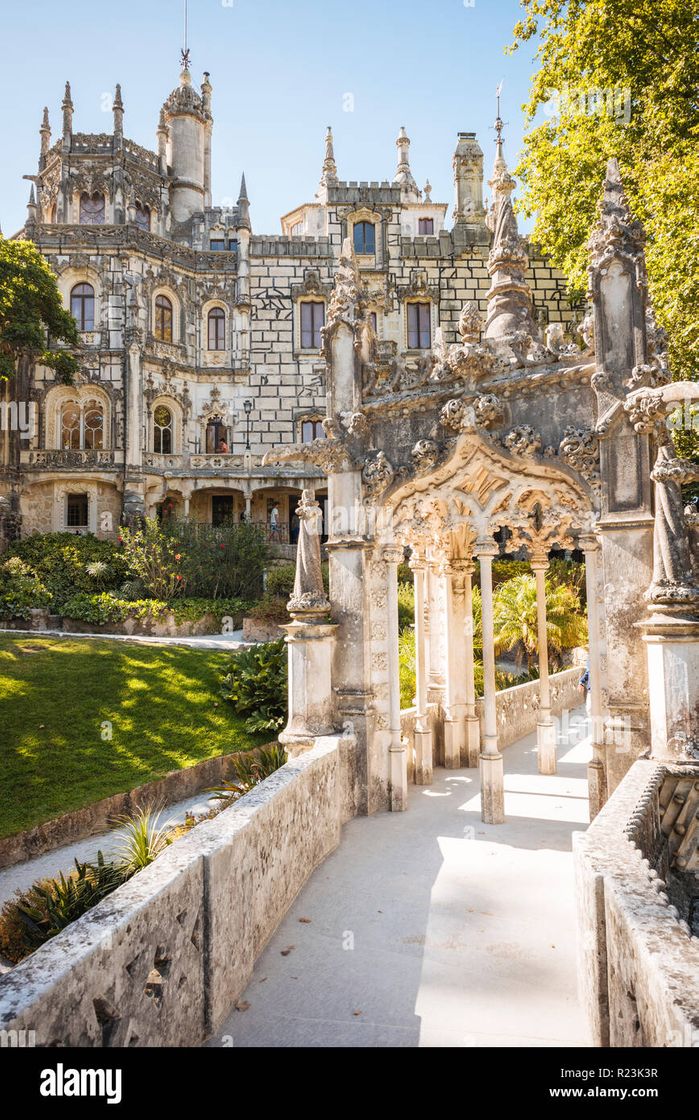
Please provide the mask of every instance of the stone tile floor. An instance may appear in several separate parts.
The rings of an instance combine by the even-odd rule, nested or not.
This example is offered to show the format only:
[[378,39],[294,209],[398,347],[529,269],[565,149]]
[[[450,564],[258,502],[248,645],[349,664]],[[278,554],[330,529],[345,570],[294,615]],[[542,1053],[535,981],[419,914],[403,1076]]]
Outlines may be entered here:
[[433,787],[412,787],[410,807],[405,814],[382,814],[351,820],[344,829],[342,845],[311,877],[258,962],[249,987],[208,1045],[241,1047],[264,1046],[575,1046],[589,1043],[576,991],[574,886],[570,836],[588,823],[586,765],[590,751],[589,740],[560,744],[558,775],[538,775],[533,734],[505,749],[506,824],[488,827],[481,822],[477,770],[436,771]]

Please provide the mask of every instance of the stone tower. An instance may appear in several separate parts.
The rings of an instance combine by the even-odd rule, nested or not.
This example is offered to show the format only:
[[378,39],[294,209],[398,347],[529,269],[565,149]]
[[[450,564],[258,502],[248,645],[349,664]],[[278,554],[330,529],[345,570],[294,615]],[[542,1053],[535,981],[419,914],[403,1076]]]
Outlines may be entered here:
[[195,214],[200,213],[210,204],[211,182],[211,132],[212,128],[211,101],[211,86],[206,73],[199,93],[194,89],[188,65],[185,61],[177,88],[170,94],[163,107],[164,125],[167,130],[167,163],[171,169],[170,205],[174,224],[180,225],[189,221]]

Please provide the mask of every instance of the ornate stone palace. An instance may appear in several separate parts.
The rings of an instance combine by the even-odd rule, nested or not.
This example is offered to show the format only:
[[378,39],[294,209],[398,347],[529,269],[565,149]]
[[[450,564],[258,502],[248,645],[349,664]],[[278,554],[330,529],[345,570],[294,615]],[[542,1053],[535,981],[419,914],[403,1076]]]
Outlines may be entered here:
[[[207,74],[197,92],[187,65],[159,114],[156,151],[147,150],[124,136],[124,107],[119,87],[113,102],[112,135],[74,132],[72,91],[66,84],[60,137],[54,141],[47,110],[40,129],[41,150],[22,236],[35,241],[56,273],[63,297],[80,325],[83,371],[72,388],[56,384],[51,370],[22,370],[15,395],[34,404],[36,422],[31,439],[4,432],[0,489],[4,535],[66,529],[112,535],[124,514],[153,513],[162,502],[203,522],[243,516],[266,525],[276,504],[282,541],[297,536],[296,501],[303,487],[314,485],[319,498],[327,492],[321,470],[296,465],[263,466],[266,451],[324,436],[327,371],[321,336],[344,239],[351,238],[373,338],[371,392],[413,390],[431,378],[433,348],[454,346],[461,337],[478,338],[488,305],[493,218],[482,200],[483,154],[473,133],[460,133],[453,157],[455,204],[450,217],[448,204],[433,201],[429,183],[420,191],[410,169],[408,136],[402,128],[397,140],[397,169],[391,182],[340,181],[328,128],[321,178],[314,199],[282,217],[282,236],[253,234],[244,176],[236,206],[211,205],[212,88]],[[559,272],[521,251],[521,282],[532,293],[532,315],[558,339],[575,321]]]

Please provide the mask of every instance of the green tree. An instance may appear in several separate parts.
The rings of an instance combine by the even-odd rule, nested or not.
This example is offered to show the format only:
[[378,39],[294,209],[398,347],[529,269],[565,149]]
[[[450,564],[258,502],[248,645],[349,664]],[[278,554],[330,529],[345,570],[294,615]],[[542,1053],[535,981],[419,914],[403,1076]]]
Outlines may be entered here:
[[[518,663],[525,657],[529,671],[538,651],[537,608],[536,580],[533,575],[519,575],[502,584],[497,590],[494,601],[494,628],[496,651],[515,650]],[[580,601],[576,592],[571,586],[551,580],[546,580],[547,632],[549,654],[553,662],[558,661],[563,651],[585,643],[587,639],[587,629],[586,620],[580,612]]]
[[78,367],[77,357],[70,349],[53,349],[52,343],[62,343],[71,349],[79,346],[79,334],[74,318],[63,306],[55,277],[45,259],[31,241],[9,240],[0,237],[0,382],[13,377],[18,359],[27,357],[54,370],[59,382],[70,383]]
[[516,26],[514,46],[538,40],[537,67],[526,108],[528,126],[523,157],[517,170],[525,189],[519,207],[527,216],[536,215],[533,238],[569,278],[570,296],[579,297],[586,291],[587,243],[593,225],[608,157],[617,156],[631,209],[646,227],[649,288],[659,324],[668,331],[670,364],[675,377],[696,379],[699,360],[699,162],[697,96],[699,85],[699,54],[695,43],[699,0],[521,0],[526,14]]

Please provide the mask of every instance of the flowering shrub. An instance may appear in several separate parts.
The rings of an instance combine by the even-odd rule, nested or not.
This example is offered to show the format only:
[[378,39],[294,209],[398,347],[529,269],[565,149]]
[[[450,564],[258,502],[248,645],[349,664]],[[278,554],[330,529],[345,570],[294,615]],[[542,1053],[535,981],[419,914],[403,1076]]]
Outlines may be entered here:
[[143,584],[147,592],[155,598],[167,601],[184,594],[186,583],[182,551],[173,537],[165,531],[156,518],[149,518],[144,522],[143,527],[135,529],[122,528],[119,539],[128,568]]

